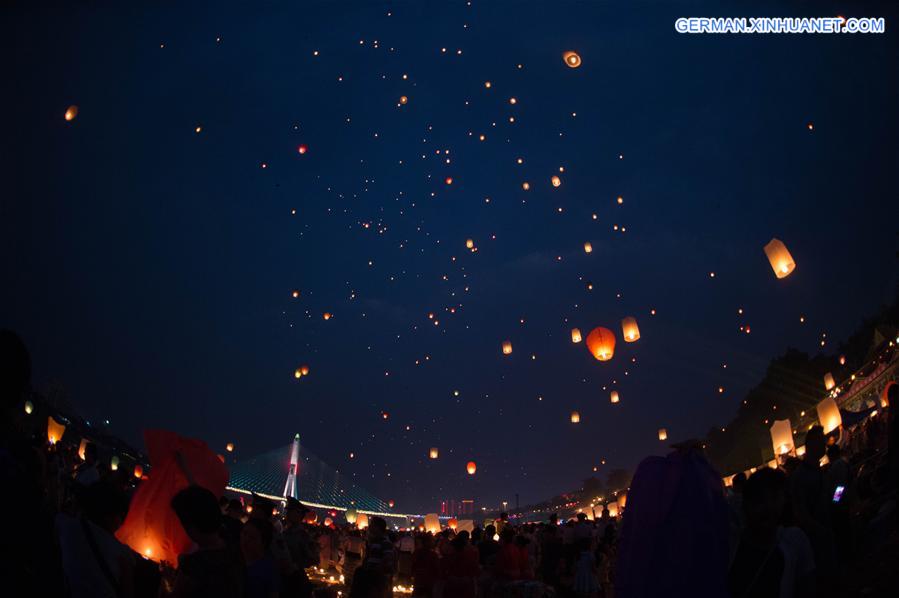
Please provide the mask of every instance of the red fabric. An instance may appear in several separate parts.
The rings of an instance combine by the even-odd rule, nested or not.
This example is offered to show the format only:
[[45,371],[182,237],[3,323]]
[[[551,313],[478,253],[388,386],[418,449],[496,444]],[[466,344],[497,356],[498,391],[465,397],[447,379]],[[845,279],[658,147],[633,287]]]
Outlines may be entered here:
[[170,505],[172,499],[175,494],[189,485],[188,477],[175,455],[179,453],[195,484],[208,489],[217,497],[222,496],[229,477],[228,470],[204,441],[182,437],[172,432],[161,430],[146,430],[143,435],[152,467],[150,479],[142,482],[133,497],[125,522],[116,533],[116,537],[137,552],[155,561],[165,561],[175,568],[178,562],[178,555],[190,548],[191,542]]

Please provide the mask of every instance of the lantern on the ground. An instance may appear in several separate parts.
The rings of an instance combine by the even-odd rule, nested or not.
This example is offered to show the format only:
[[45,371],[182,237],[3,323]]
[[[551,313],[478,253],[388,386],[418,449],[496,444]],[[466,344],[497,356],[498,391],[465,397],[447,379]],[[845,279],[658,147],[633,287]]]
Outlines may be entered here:
[[395,506],[395,502],[393,500],[389,500],[388,502],[388,506],[389,508],[393,508]]
[[828,391],[832,390],[836,386],[835,381],[831,372],[829,372],[824,375],[823,381],[824,380],[825,389]]
[[598,360],[603,361],[607,361],[611,359],[614,353],[615,343],[615,337],[611,330],[603,327],[595,327],[589,334],[586,340],[587,347],[591,354]]
[[466,469],[469,475],[473,475],[476,473],[477,467],[475,461],[471,461],[466,464]]
[[50,444],[56,444],[63,436],[67,425],[57,422],[52,416],[48,416],[47,437]]
[[553,187],[559,187],[561,184],[561,180],[559,176],[555,175],[551,177],[551,183]]
[[821,401],[817,406],[817,412],[820,423],[823,429],[825,435],[836,429],[842,424],[841,416],[839,408],[833,398],[828,397]]
[[86,448],[89,442],[86,438],[82,438],[80,442],[77,454],[83,462],[86,458]]
[[610,402],[614,404],[619,402],[620,401],[620,397],[618,391],[614,390],[610,392]]
[[788,454],[795,449],[791,423],[789,419],[779,420],[774,422],[770,429],[771,439],[775,457],[781,455]]
[[634,342],[640,339],[640,332],[636,321],[634,317],[625,317],[622,321],[622,331],[625,342]]
[[325,517],[323,524],[326,527],[331,527],[333,523],[333,521],[331,517]]
[[563,55],[563,59],[566,65],[570,68],[578,68],[581,64],[581,58],[577,52],[571,51],[566,51]]
[[619,511],[617,503],[612,502],[607,504],[606,507],[608,509],[610,517],[617,517],[619,513]]
[[667,430],[664,428],[660,428],[658,431],[658,440],[663,441],[667,440]]
[[582,340],[581,331],[577,328],[573,328],[571,331],[571,339],[573,343],[580,343]]
[[620,492],[617,498],[617,504],[620,509],[622,509],[626,508],[627,497],[627,493],[625,492]]
[[346,520],[348,524],[352,525],[352,524],[356,523],[358,515],[356,509],[351,507],[346,510],[345,515]]
[[439,449],[435,447],[431,447],[429,453],[429,458],[432,459],[437,459],[439,455]]
[[504,355],[508,355],[512,353],[512,342],[507,340],[502,343],[502,352]]
[[570,422],[575,424],[580,422],[580,415],[578,411],[572,411],[570,415]]
[[784,278],[790,274],[795,268],[795,262],[783,242],[773,237],[770,242],[764,247],[764,251],[775,274],[778,279]]
[[471,249],[474,247],[474,243],[473,239],[470,238],[465,241],[466,248]]

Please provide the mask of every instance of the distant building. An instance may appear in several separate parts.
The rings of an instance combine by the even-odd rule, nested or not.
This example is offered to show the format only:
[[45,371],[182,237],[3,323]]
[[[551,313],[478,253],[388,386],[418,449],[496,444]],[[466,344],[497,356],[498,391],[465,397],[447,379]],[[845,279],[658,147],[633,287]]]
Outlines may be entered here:
[[441,501],[439,508],[439,514],[442,516],[465,516],[474,514],[474,499],[448,499]]

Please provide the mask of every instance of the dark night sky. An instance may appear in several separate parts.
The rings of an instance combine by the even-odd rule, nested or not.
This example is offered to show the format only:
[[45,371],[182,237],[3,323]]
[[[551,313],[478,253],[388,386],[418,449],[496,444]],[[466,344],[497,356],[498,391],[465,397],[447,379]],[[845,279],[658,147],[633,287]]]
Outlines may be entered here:
[[[33,354],[37,389],[59,382],[86,418],[111,420],[114,431],[138,445],[145,427],[164,427],[205,439],[217,450],[231,440],[242,458],[285,445],[297,431],[308,448],[402,510],[432,511],[439,499],[472,497],[491,506],[520,492],[522,504],[577,487],[605,457],[601,473],[665,450],[655,431],[663,425],[673,440],[699,436],[730,419],[744,393],[761,378],[769,359],[791,346],[814,353],[823,332],[830,350],[896,290],[896,202],[899,134],[895,8],[874,3],[859,15],[838,4],[754,5],[751,16],[885,16],[886,35],[686,36],[673,31],[679,16],[748,16],[713,4],[480,2],[225,2],[185,8],[182,3],[90,3],[41,9],[23,1],[4,9],[3,37],[14,44],[12,83],[3,93],[5,186],[0,213],[0,325],[22,333]],[[601,364],[568,338],[573,325],[585,333],[598,324],[615,330],[619,338],[615,359]],[[790,278],[776,280],[761,249],[773,236],[784,240],[798,263]],[[628,346],[620,338],[620,318],[636,316],[643,338]],[[579,51],[584,65],[570,70],[560,58],[565,50]],[[81,108],[74,122],[62,119],[70,103]],[[292,371],[305,363],[311,375],[296,381]],[[623,402],[610,406],[608,390],[618,388]],[[467,460],[478,461],[477,476],[464,474]],[[500,355],[505,338],[515,345],[511,357]],[[567,421],[572,408],[582,413],[578,427]],[[429,446],[440,447],[440,460],[427,460]],[[562,165],[561,187],[549,184]]]

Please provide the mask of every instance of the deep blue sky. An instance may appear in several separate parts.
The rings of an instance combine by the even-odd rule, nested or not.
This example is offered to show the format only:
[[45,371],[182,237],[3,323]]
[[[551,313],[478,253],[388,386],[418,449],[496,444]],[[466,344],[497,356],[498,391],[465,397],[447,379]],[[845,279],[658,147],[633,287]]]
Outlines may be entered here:
[[[761,378],[769,358],[792,346],[815,353],[822,332],[833,345],[893,294],[896,285],[897,57],[894,7],[874,4],[860,14],[836,3],[754,5],[751,13],[699,3],[481,2],[225,2],[188,8],[181,3],[91,3],[42,9],[23,2],[4,10],[3,37],[14,42],[12,83],[3,94],[5,189],[0,214],[0,326],[19,330],[34,353],[36,388],[59,382],[85,417],[110,420],[115,431],[140,446],[140,430],[159,426],[205,439],[218,450],[231,440],[246,457],[286,444],[297,431],[308,448],[402,510],[431,511],[442,498],[474,498],[491,506],[520,492],[522,504],[576,487],[605,458],[601,473],[664,450],[655,433],[663,425],[672,439],[700,436],[730,418],[744,392]],[[834,16],[886,16],[886,36],[679,36],[672,25],[678,16]],[[620,336],[614,360],[602,364],[569,340],[569,329],[607,325]],[[789,279],[776,280],[761,249],[772,236],[784,240],[799,265]],[[621,343],[620,318],[636,316],[643,338],[633,346]],[[569,70],[560,57],[568,49],[581,53],[582,67]],[[62,119],[70,103],[81,109],[74,122]],[[293,370],[308,363],[311,376],[296,381]],[[499,352],[505,338],[515,345],[510,358]],[[479,463],[476,477],[464,474],[467,460]],[[609,404],[613,380],[623,402]],[[580,426],[567,421],[573,408],[582,413]],[[427,460],[428,447],[440,447],[440,460]],[[549,184],[562,165],[561,187]]]

